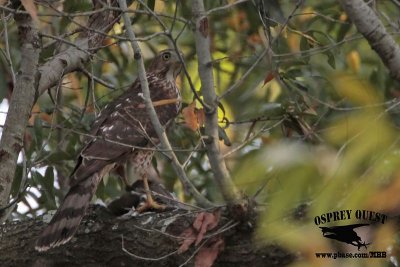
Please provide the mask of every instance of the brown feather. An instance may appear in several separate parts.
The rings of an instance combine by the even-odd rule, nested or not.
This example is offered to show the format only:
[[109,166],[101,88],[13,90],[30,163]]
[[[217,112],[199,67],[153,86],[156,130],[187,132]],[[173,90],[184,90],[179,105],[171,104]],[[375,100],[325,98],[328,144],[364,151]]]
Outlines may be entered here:
[[90,177],[71,187],[68,193],[65,197],[62,204],[52,219],[39,238],[36,243],[35,249],[39,251],[44,251],[48,249],[68,242],[73,236],[77,230],[82,219],[87,209],[91,199],[96,190],[101,178],[114,167],[114,164],[110,164],[105,167],[99,172],[94,174]]
[[[152,146],[157,137],[145,108],[141,108],[144,103],[141,93],[140,80],[136,80],[128,90],[105,107],[98,116],[93,124],[90,132],[92,136],[85,140],[85,145],[79,157],[75,168],[70,177],[70,189],[56,213],[37,241],[35,248],[39,251],[44,251],[48,249],[68,242],[75,234],[102,177],[116,165],[123,164],[130,159],[137,163],[137,169],[141,176],[149,164],[153,155],[153,151],[140,150],[140,147],[147,147]],[[177,54],[172,50],[166,50],[161,52],[153,61],[148,70],[147,76],[152,101],[179,98],[179,92],[176,86],[175,81],[181,67]],[[162,125],[166,126],[177,116],[180,107],[180,103],[159,106],[155,107],[157,114]],[[164,56],[169,53],[168,59]]]

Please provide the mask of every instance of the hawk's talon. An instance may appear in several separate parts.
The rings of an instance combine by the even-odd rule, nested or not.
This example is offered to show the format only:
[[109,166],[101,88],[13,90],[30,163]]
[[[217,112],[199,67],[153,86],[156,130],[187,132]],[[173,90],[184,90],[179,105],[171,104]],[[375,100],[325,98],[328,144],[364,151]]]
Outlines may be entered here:
[[139,213],[143,212],[147,210],[164,210],[168,207],[165,205],[161,204],[157,202],[153,199],[149,185],[148,180],[146,173],[143,173],[143,177],[142,175],[144,189],[146,193],[146,199],[144,203],[137,208],[137,210]]
[[150,210],[157,210],[162,211],[166,209],[167,207],[166,205],[158,203],[159,202],[154,201],[152,197],[149,198],[151,199],[147,198],[145,202],[140,204],[136,211],[140,213]]

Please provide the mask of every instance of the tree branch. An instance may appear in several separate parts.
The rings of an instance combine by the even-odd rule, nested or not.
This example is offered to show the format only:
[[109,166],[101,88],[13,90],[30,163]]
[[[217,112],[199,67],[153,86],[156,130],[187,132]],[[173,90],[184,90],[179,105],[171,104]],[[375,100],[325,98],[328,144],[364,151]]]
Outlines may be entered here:
[[167,138],[164,127],[160,123],[152,102],[151,99],[144,65],[140,48],[137,41],[135,41],[135,35],[132,29],[130,19],[126,12],[127,8],[126,0],[118,0],[120,6],[123,11],[123,18],[128,37],[134,52],[134,57],[137,61],[138,69],[138,74],[144,99],[145,105],[153,126],[161,143],[161,148],[165,150],[164,154],[169,158],[176,173],[183,185],[186,191],[190,193],[201,206],[206,207],[212,206],[212,204],[200,194],[188,178],[182,166],[179,162]]
[[106,34],[119,19],[120,11],[111,8],[118,6],[117,0],[113,0],[111,1],[93,1],[96,3],[94,9],[102,9],[101,3],[107,2],[110,8],[107,9],[102,12],[93,14],[89,19],[88,24],[80,37],[76,40],[75,45],[70,47],[64,51],[61,52],[39,67],[39,72],[42,74],[38,85],[39,96],[47,90],[56,85],[63,75],[70,73],[80,68],[82,64],[90,60],[90,57],[98,51],[92,48],[101,47],[100,45],[106,37]]
[[[183,253],[176,253],[182,238],[177,237],[192,224],[198,213],[178,209],[160,213],[148,213],[137,216],[129,216],[129,219],[116,218],[103,207],[99,206],[91,206],[88,213],[84,218],[79,228],[75,238],[63,246],[55,248],[44,253],[39,253],[34,250],[34,244],[37,237],[46,225],[43,221],[44,217],[0,225],[0,261],[2,266],[125,266],[146,266],[150,267],[169,266],[177,266],[188,261],[186,266],[194,266],[194,259],[187,261],[190,257],[195,258],[196,246]],[[205,235],[204,240],[210,240],[214,234],[220,235],[225,241],[225,247],[212,266],[217,267],[252,266],[256,267],[267,266],[285,266],[294,261],[295,256],[275,245],[255,245],[253,237],[254,233],[253,228],[246,232],[242,229],[224,227],[227,223],[227,219],[222,219],[218,227]],[[121,239],[123,235],[123,245]]]
[[[38,68],[38,63],[40,50],[38,32],[30,20],[28,14],[20,13],[15,13],[15,19],[18,23],[20,33],[22,62],[13,93],[0,145],[0,168],[2,171],[0,174],[0,208],[6,206],[8,201],[12,183],[14,177],[18,155],[23,145],[23,138],[32,107],[37,97],[58,83],[62,76],[77,69],[82,66],[82,63],[87,62],[90,58],[97,50],[93,49],[88,52],[87,50],[96,46],[103,41],[106,36],[103,32],[108,32],[119,18],[120,10],[110,10],[100,13],[94,13],[89,19],[88,25],[75,43],[76,45],[58,54]],[[117,0],[110,0],[106,2],[111,6],[118,6]],[[94,10],[102,8],[103,2],[95,2]],[[6,219],[0,217],[0,222]]]
[[225,200],[229,205],[236,204],[240,201],[241,197],[234,184],[226,167],[224,159],[219,147],[218,124],[218,115],[217,110],[218,102],[214,87],[214,82],[212,66],[212,61],[210,51],[210,41],[207,14],[202,0],[192,0],[192,13],[195,20],[196,29],[195,30],[195,41],[198,60],[198,70],[201,82],[201,88],[203,97],[207,107],[205,117],[205,133],[207,137],[205,141],[207,150],[207,153],[216,182]]
[[392,37],[386,30],[384,26],[372,9],[362,0],[338,0],[344,10],[362,35],[366,38],[372,48],[379,56],[388,69],[393,78],[400,82],[400,48]]
[[[37,67],[39,59],[39,55],[41,50],[39,40],[37,28],[29,15],[15,15],[15,20],[17,24],[19,32],[19,38],[21,45],[21,62],[23,62],[20,66],[10,103],[7,117],[5,123],[0,144],[0,207],[5,207],[8,203],[12,183],[14,178],[18,156],[23,144],[25,130],[35,98],[37,77]],[[0,223],[8,219],[4,215],[8,213],[4,211],[0,215]]]

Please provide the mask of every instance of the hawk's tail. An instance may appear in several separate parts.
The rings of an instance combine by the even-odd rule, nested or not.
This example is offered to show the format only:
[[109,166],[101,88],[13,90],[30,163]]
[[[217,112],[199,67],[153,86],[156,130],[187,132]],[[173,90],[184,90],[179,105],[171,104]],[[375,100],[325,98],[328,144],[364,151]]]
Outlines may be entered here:
[[102,172],[96,172],[96,173],[72,186],[64,199],[62,204],[58,209],[49,224],[42,233],[36,243],[35,249],[39,251],[45,251],[51,248],[64,244],[70,240],[76,232],[83,217],[89,205],[91,199],[102,177]]

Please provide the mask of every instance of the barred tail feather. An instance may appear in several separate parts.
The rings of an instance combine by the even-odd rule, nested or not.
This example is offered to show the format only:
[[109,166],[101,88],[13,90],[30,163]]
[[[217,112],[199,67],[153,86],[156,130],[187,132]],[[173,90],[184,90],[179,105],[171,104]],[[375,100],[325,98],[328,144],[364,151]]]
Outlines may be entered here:
[[82,219],[89,205],[91,199],[104,173],[103,171],[96,173],[72,186],[65,197],[63,202],[52,219],[39,238],[36,243],[35,249],[39,251],[45,251],[51,248],[67,243],[74,235],[77,230]]

